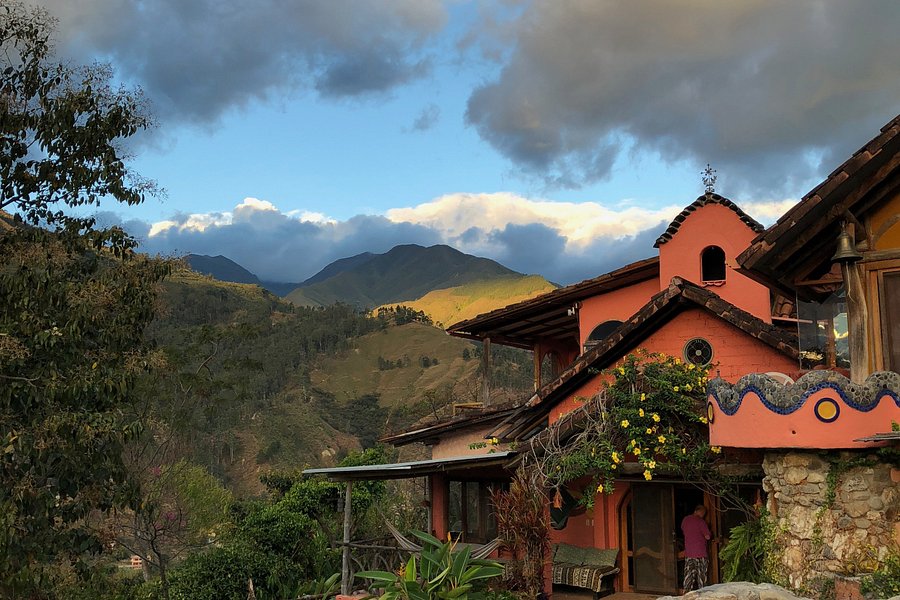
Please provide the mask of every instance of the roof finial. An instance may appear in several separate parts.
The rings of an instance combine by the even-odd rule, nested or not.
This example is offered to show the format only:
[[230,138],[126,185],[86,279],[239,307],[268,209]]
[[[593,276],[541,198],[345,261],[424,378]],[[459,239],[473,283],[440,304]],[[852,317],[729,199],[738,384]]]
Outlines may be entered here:
[[705,169],[702,173],[702,180],[705,187],[705,194],[711,194],[715,192],[715,184],[717,180],[716,171],[715,169],[712,169],[711,165],[708,163]]

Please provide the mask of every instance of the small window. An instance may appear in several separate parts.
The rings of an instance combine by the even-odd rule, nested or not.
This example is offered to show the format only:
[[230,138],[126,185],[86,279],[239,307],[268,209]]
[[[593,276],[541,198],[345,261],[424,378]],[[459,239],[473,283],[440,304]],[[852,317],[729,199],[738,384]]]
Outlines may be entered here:
[[719,246],[710,246],[703,250],[701,257],[701,278],[702,282],[711,282],[724,281],[726,277],[725,253]]
[[622,321],[616,320],[610,320],[600,324],[594,328],[585,343],[585,351],[586,351],[597,345],[605,339],[622,324]]
[[706,340],[702,338],[693,338],[685,344],[683,352],[685,361],[698,366],[704,366],[710,363],[713,357],[713,350],[711,344]]

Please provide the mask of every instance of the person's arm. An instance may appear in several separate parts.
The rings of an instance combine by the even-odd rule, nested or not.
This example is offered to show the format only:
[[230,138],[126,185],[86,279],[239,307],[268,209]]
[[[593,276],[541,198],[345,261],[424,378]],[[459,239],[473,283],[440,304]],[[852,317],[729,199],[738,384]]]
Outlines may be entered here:
[[703,530],[703,535],[708,542],[711,538],[711,534],[705,519],[701,519],[702,526]]

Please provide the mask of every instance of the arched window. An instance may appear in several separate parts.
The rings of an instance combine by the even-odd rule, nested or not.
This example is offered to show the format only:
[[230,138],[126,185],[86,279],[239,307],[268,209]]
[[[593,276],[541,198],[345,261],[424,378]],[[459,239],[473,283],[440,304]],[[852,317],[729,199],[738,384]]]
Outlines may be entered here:
[[722,248],[715,246],[708,246],[701,254],[701,282],[725,281],[726,277],[726,273],[725,254]]
[[622,324],[622,321],[616,320],[608,320],[596,326],[592,331],[585,343],[585,351],[597,345],[605,339]]

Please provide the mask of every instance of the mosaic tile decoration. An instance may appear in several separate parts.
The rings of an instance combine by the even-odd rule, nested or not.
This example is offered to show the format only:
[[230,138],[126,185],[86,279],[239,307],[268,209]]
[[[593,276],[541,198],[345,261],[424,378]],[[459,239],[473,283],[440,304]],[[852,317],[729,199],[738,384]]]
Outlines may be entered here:
[[782,384],[767,374],[755,373],[744,376],[734,385],[720,378],[713,379],[708,383],[707,393],[712,396],[723,413],[730,416],[736,413],[746,395],[751,392],[755,393],[769,410],[782,415],[790,414],[800,409],[811,395],[824,389],[831,389],[847,406],[862,412],[868,412],[877,406],[881,398],[890,397],[900,408],[900,373],[885,371],[872,373],[863,384],[856,384],[841,374],[831,371],[810,371],[791,384]]

